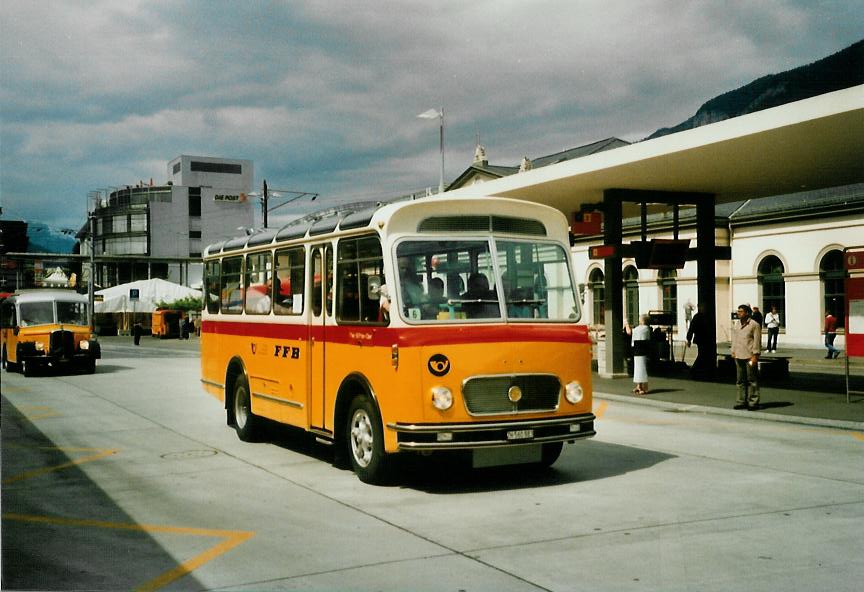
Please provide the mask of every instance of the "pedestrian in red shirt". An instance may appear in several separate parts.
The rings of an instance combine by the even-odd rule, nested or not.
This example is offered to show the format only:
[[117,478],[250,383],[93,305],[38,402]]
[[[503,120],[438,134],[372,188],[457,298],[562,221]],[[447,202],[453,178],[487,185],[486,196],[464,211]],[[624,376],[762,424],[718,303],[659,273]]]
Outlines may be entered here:
[[836,335],[837,320],[830,311],[826,311],[824,329],[825,339],[824,343],[827,350],[827,354],[825,359],[836,359],[839,355],[841,351],[833,346]]

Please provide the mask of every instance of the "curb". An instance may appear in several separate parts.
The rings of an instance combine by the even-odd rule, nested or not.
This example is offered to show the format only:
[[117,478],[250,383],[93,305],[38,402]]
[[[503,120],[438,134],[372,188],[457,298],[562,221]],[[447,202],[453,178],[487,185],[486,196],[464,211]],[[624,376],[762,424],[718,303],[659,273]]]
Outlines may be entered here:
[[593,393],[594,399],[608,400],[648,406],[678,412],[691,412],[732,417],[744,418],[829,428],[864,432],[864,422],[848,421],[774,414],[760,411],[735,410],[716,407],[647,399],[639,397],[598,392]]

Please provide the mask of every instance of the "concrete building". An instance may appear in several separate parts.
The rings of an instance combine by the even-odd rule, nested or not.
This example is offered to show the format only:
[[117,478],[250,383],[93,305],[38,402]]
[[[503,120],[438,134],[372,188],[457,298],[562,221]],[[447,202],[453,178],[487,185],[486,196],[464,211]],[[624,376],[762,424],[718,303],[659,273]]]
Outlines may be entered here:
[[[136,280],[156,277],[191,286],[200,285],[202,274],[201,253],[203,246],[238,235],[238,227],[251,228],[254,222],[255,202],[247,196],[251,192],[254,176],[253,162],[246,160],[180,155],[167,164],[167,183],[163,185],[140,183],[91,192],[88,211],[92,214],[96,264],[96,284],[105,287]],[[88,238],[82,241],[82,254],[90,254],[89,225],[85,225],[79,236]],[[89,271],[84,271],[86,281]]]

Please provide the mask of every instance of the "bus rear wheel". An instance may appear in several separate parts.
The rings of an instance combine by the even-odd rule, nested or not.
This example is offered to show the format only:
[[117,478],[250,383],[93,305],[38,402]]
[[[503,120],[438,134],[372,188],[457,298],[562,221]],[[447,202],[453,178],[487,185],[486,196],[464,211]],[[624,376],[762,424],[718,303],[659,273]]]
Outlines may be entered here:
[[385,482],[388,476],[388,460],[384,451],[383,430],[378,412],[368,396],[361,395],[354,398],[349,409],[347,430],[348,452],[352,468],[359,479],[365,483],[378,484]]
[[245,376],[241,375],[236,378],[234,385],[230,412],[233,416],[233,424],[240,440],[247,442],[251,442],[255,441],[260,431],[260,418],[253,414],[251,407],[251,397],[247,381]]

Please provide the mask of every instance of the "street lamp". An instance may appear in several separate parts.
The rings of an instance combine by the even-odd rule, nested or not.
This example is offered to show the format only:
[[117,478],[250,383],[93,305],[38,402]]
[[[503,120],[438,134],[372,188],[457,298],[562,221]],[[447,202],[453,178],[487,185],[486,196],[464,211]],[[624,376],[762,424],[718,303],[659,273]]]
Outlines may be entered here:
[[[270,189],[265,179],[262,184],[262,192],[250,192],[248,195],[252,197],[259,197],[261,200],[263,224],[265,230],[268,226],[268,214],[269,212],[302,198],[309,197],[310,201],[314,201],[320,194],[316,192],[311,192],[281,189]],[[273,198],[282,198],[287,196],[287,200],[271,208],[269,206],[269,200]]]
[[439,129],[440,161],[439,195],[444,192],[444,112],[442,106],[440,110],[430,109],[416,116],[419,118],[426,119],[439,119]]

